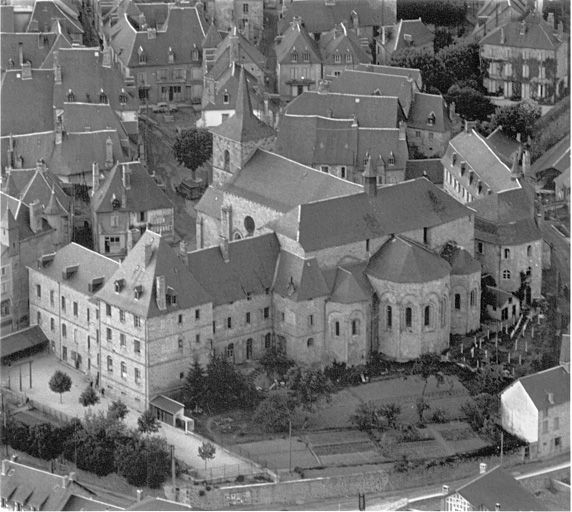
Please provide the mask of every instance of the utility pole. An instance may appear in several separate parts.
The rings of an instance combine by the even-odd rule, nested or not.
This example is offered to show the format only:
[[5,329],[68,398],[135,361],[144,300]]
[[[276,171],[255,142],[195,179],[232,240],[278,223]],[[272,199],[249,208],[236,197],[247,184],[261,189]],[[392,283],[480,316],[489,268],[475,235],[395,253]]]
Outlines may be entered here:
[[289,473],[291,473],[292,469],[292,424],[290,419],[289,421]]

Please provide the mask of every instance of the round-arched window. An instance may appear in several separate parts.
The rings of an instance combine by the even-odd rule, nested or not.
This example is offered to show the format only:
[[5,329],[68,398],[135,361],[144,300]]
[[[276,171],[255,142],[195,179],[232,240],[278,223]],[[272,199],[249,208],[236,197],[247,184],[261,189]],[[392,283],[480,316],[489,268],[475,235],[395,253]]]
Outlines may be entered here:
[[246,216],[244,220],[244,224],[245,228],[246,229],[249,236],[251,236],[254,232],[255,228],[255,224],[254,219],[250,216]]

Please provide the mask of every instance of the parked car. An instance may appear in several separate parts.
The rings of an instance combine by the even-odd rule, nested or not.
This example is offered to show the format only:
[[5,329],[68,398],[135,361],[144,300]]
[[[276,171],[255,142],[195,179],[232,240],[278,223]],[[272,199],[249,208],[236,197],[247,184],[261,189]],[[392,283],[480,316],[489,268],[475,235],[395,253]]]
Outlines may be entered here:
[[178,110],[177,106],[175,105],[170,105],[165,102],[158,102],[151,110],[155,113],[168,113],[177,112]]

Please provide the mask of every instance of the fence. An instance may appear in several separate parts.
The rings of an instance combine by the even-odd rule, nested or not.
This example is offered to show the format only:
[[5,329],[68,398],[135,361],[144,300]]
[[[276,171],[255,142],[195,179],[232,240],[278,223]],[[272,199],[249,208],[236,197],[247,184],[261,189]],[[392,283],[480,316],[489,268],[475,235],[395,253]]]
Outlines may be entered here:
[[25,393],[21,393],[7,388],[2,388],[0,392],[4,396],[10,401],[19,406],[23,406],[27,404],[29,408],[37,409],[38,411],[64,422],[68,422],[75,418],[63,412],[52,408],[44,404],[29,399]]

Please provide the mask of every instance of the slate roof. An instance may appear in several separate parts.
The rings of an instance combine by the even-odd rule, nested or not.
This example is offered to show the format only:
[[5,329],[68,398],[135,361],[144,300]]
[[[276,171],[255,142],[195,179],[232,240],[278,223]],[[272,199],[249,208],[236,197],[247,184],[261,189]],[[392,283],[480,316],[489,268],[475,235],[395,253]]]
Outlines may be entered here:
[[445,260],[423,246],[412,241],[395,235],[383,245],[371,258],[365,270],[367,275],[378,279],[395,283],[418,283],[436,281],[450,275],[451,267]]
[[370,196],[365,193],[310,202],[305,201],[280,218],[269,223],[268,227],[298,242],[307,252],[351,243],[393,234],[403,233],[426,227],[432,227],[470,215],[469,209],[425,179],[421,179],[385,186],[378,189],[376,196]]
[[214,134],[221,136],[231,140],[243,142],[254,140],[258,140],[272,136],[276,133],[274,129],[264,123],[253,114],[250,94],[248,92],[248,85],[244,68],[242,68],[240,74],[236,96],[235,112],[234,115],[220,125],[209,130]]
[[542,233],[538,228],[533,218],[527,219],[523,219],[504,224],[500,224],[482,219],[477,216],[475,218],[475,239],[498,245],[518,245],[542,239]]
[[221,41],[223,40],[220,33],[217,29],[215,25],[211,23],[205,36],[203,43],[203,48],[210,48],[208,49],[216,48]]
[[[25,175],[21,185],[18,189],[22,200],[25,204],[29,204],[37,199],[43,207],[47,207],[51,200],[52,192],[53,191],[59,207],[66,211],[70,211],[72,199],[63,191],[59,179],[48,170],[40,171],[33,171],[33,174],[25,171],[12,170],[9,175],[18,181],[21,174]],[[31,178],[25,182],[25,177],[29,177],[31,174]]]
[[164,411],[169,412],[173,415],[177,413],[182,409],[184,409],[184,404],[183,404],[165,396],[160,395],[151,400],[150,404],[155,406],[159,408]]
[[276,46],[275,51],[278,64],[287,64],[292,63],[291,54],[294,50],[299,54],[308,53],[309,57],[308,65],[320,63],[321,57],[319,46],[312,36],[308,32],[304,23],[298,21],[294,21],[289,28],[285,30],[281,40]]
[[[239,64],[243,62],[252,63],[257,65],[261,71],[265,71],[266,61],[266,57],[261,53],[259,49],[255,46],[242,35],[235,25],[233,26],[232,33],[230,33],[217,45],[215,55],[215,60],[218,60],[221,55],[226,52],[229,52],[232,37],[237,38],[238,48],[238,54]],[[211,39],[215,39],[212,35],[211,33]]]
[[501,510],[525,511],[540,511],[549,510],[541,501],[537,500],[535,496],[526,489],[509,473],[499,465],[474,479],[450,494],[458,493],[469,502],[474,510],[495,510],[495,505],[499,502]]
[[[88,288],[88,284],[95,278],[104,278],[106,283],[112,274],[118,269],[119,263],[105,256],[90,250],[73,242],[56,251],[53,261],[44,267],[40,268],[36,265],[30,267],[52,280],[86,295],[94,295]],[[74,265],[78,265],[78,271],[70,277],[64,280],[62,273],[66,268]]]
[[510,299],[513,299],[516,303],[517,299],[511,293],[492,286],[486,286],[482,292],[482,299],[485,304],[493,306],[497,308],[502,308],[507,304]]
[[225,262],[219,246],[211,247],[188,253],[188,268],[212,298],[215,306],[246,299],[248,293],[255,295],[265,294],[272,286],[276,264],[281,249],[277,237],[272,233],[259,236],[251,237],[229,243],[229,261]]
[[[189,271],[182,260],[180,260],[164,238],[148,229],[129,253],[114,273],[110,275],[103,287],[96,295],[97,299],[126,310],[145,318],[150,318],[210,303],[212,299],[210,295]],[[176,304],[168,305],[165,310],[160,310],[157,304],[156,277],[165,276],[165,290],[169,287],[173,289],[177,299]],[[123,279],[125,284],[119,293],[115,293],[115,281]],[[141,286],[141,295],[136,301],[134,298],[134,288]],[[145,262],[146,251],[150,258]]]
[[112,108],[110,104],[84,103],[73,103],[63,103],[63,122],[65,130],[68,134],[92,131],[96,132],[99,131],[112,129],[117,131],[120,138],[126,140],[128,136],[119,118]]
[[570,168],[570,133],[561,140],[537,159],[532,165],[530,171],[530,176],[536,176],[538,172],[551,168],[554,168],[562,172],[564,172]]
[[195,211],[203,213],[211,217],[218,219],[220,218],[220,209],[223,202],[223,192],[218,188],[216,188],[211,185],[207,189],[195,207]]
[[40,33],[46,31],[46,28],[51,27],[54,19],[59,19],[64,33],[71,41],[73,33],[75,39],[84,33],[81,23],[79,22],[77,12],[61,2],[55,2],[51,0],[36,0],[34,6],[28,27],[28,32],[32,32],[34,22],[37,22],[37,29]]
[[354,304],[358,302],[369,301],[374,293],[374,290],[364,273],[367,266],[366,262],[340,265],[334,270],[335,278],[332,284],[331,289],[330,301],[345,304]]
[[[389,53],[393,53],[400,50],[411,47],[418,47],[433,43],[435,37],[433,32],[422,22],[421,18],[414,20],[401,20],[395,25],[386,28],[386,43],[383,45]],[[412,37],[409,41],[404,38],[406,34]],[[378,36],[378,41],[382,41]]]
[[298,205],[317,200],[354,194],[358,194],[364,190],[361,186],[289,160],[279,155],[264,150],[258,149],[243,168],[228,182],[222,187],[224,192],[236,195],[266,206],[279,212],[286,213]]
[[[407,124],[408,128],[425,130],[443,133],[451,130],[453,125],[452,121],[449,117],[449,109],[443,97],[439,95],[416,92],[414,96],[407,120]],[[435,120],[433,125],[428,124],[427,120],[432,113]]]
[[422,80],[421,71],[418,69],[372,64],[362,64],[360,63],[354,67],[354,71],[361,71],[386,75],[391,75],[409,77],[414,79],[419,90],[422,90]]
[[405,180],[417,179],[426,176],[434,185],[443,185],[443,165],[440,158],[431,158],[433,159],[411,160],[406,161]]
[[290,4],[283,18],[279,24],[279,32],[282,33],[287,29],[288,25],[294,17],[299,17],[303,19],[308,31],[312,33],[321,33],[330,30],[334,25],[342,22],[351,20],[352,12],[358,13],[359,19],[359,25],[361,27],[382,25],[384,21],[384,14],[386,17],[389,13],[379,7],[375,8],[366,0],[337,0],[328,5],[322,0],[306,0],[304,1],[295,1]]
[[499,126],[490,134],[486,138],[486,142],[488,145],[506,165],[510,167],[512,164],[512,156],[515,151],[519,150],[520,144],[517,140],[505,134],[502,130],[502,126]]
[[128,511],[178,511],[201,510],[181,503],[168,500],[158,497],[153,497],[149,496],[125,509]]
[[451,275],[470,275],[481,271],[481,266],[480,262],[473,258],[467,250],[461,247],[447,244],[441,252],[441,257],[447,261],[451,267]]
[[22,71],[17,69],[4,72],[1,83],[0,113],[1,135],[7,135],[12,134],[16,135],[52,131],[54,127],[53,100],[54,86],[54,77],[53,70],[46,70],[32,69],[32,79],[22,79]]
[[530,198],[524,189],[517,189],[495,194],[491,194],[481,199],[477,199],[468,205],[476,211],[476,217],[501,224],[506,224],[517,221],[534,218],[534,205]]
[[408,117],[413,100],[414,93],[418,91],[418,87],[414,79],[406,76],[392,75],[388,75],[364,71],[346,70],[332,81],[329,86],[329,93],[343,93],[357,95],[370,95],[377,94],[381,96],[394,96],[398,97],[404,112]]
[[315,258],[311,258],[305,259],[284,250],[282,250],[278,259],[276,274],[274,282],[273,291],[285,298],[287,298],[294,302],[299,302],[329,295],[329,290],[321,271]]
[[[113,196],[121,200],[124,190],[126,197],[126,207],[121,206],[118,211],[138,212],[173,208],[173,204],[166,194],[159,187],[140,162],[129,162],[115,165],[93,196],[92,201],[92,209],[97,213],[109,213],[113,211],[112,204]],[[123,183],[123,167],[130,169],[130,188],[125,189]]]
[[42,344],[47,343],[48,339],[39,326],[37,325],[3,336],[0,342],[0,357],[4,358],[11,355]]
[[[532,400],[538,410],[544,409],[554,405],[558,405],[565,404],[570,402],[570,375],[563,366],[556,366],[556,367],[523,377],[518,380]],[[551,404],[548,399],[548,393],[553,393],[553,404]]]
[[362,48],[359,38],[355,32],[346,27],[347,24],[341,23],[320,37],[319,46],[323,64],[330,65],[336,64],[335,59],[336,54],[344,55],[351,54],[353,58],[352,63],[362,63],[366,64],[372,62],[372,56]]
[[[521,35],[521,29],[522,23],[519,21],[513,21],[503,26],[495,29],[481,39],[479,43],[482,46],[486,44],[508,47],[513,47],[548,50],[555,50],[570,36],[566,33],[560,42],[556,36],[556,29],[537,15],[532,14],[525,18],[526,28],[525,34]],[[501,43],[501,29],[504,33],[504,43]]]
[[17,224],[18,230],[19,240],[22,241],[45,234],[53,230],[46,220],[42,218],[42,226],[38,233],[34,233],[30,227],[30,214],[29,207],[25,204],[17,199],[7,196],[4,192],[0,192],[0,209],[2,217],[2,223],[6,222],[11,225]]
[[449,158],[452,151],[458,152],[458,159],[466,162],[469,167],[496,193],[503,191],[520,188],[520,181],[511,179],[511,170],[509,166],[502,161],[496,153],[482,136],[472,129],[467,132],[462,131],[449,142],[450,147],[448,149],[445,158]]
[[29,61],[34,69],[38,69],[42,68],[46,60],[57,44],[56,48],[62,45],[72,47],[65,38],[61,38],[59,32],[35,33],[18,33],[2,32],[2,51],[0,57],[0,65],[2,70],[6,70],[11,59],[14,69],[22,68],[19,64],[19,44],[22,44],[24,62]]

